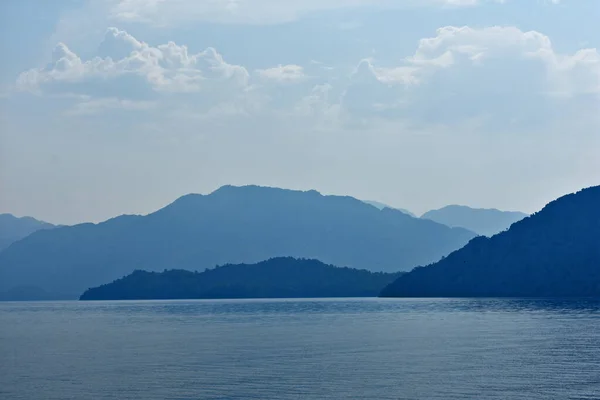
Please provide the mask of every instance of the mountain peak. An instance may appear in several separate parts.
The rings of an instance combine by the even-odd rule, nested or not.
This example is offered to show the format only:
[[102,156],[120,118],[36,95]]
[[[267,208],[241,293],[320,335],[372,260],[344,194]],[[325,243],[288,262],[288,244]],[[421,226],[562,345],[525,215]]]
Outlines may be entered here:
[[236,204],[239,206],[247,206],[251,203],[256,204],[264,203],[266,205],[273,205],[279,202],[294,201],[305,201],[309,198],[314,199],[325,197],[315,190],[303,191],[264,186],[254,185],[234,186],[236,185],[225,185],[206,195],[193,193],[181,196],[172,203],[157,212],[158,213],[166,212],[168,210],[176,210],[180,212],[194,212],[194,209],[201,208],[208,203],[221,207],[228,207]]
[[315,190],[310,190],[306,191],[280,188],[268,186],[252,185],[243,185],[239,186],[233,185],[224,185],[209,194],[209,196],[223,195],[242,194],[267,194],[272,193],[293,193],[297,194],[301,193],[322,196],[321,193]]
[[31,234],[39,230],[54,228],[55,226],[46,222],[38,220],[32,217],[24,216],[26,217],[18,217],[7,213],[0,214],[0,251],[17,241],[22,239]]

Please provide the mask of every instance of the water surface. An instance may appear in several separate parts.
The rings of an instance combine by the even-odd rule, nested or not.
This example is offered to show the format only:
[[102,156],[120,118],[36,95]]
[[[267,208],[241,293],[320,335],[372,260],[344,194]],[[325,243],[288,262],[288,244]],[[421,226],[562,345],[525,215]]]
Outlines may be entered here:
[[458,299],[454,300],[338,299],[334,300],[284,300],[0,303],[0,399],[258,399],[262,400],[319,399],[600,399],[600,300],[574,300]]

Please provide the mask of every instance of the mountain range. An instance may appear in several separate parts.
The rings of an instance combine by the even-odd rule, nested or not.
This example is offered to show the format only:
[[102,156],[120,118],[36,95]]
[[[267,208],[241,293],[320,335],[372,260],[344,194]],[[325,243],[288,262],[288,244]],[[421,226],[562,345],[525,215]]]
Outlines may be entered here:
[[11,214],[0,214],[0,251],[1,251],[9,246],[13,243],[24,238],[32,233],[42,229],[51,229],[55,227],[55,225],[45,222],[37,220],[31,217],[17,217]]
[[136,271],[125,277],[110,283],[86,290],[81,296],[80,300],[136,300],[159,299],[286,298],[347,297],[374,297],[387,285],[401,274],[375,273],[369,271],[335,267],[316,260],[297,259],[287,257],[272,259],[255,264],[226,265],[201,272],[195,272],[183,270],[172,270],[161,272]]
[[[439,209],[431,210],[423,214],[420,218],[431,220],[450,227],[455,227],[467,229],[479,235],[487,236],[491,236],[507,229],[514,223],[528,216],[528,214],[515,211],[503,211],[496,209],[488,209],[474,208],[462,205],[450,205]],[[381,202],[369,200],[364,202],[381,210],[386,208],[393,209],[400,211],[415,218],[418,218],[415,214],[406,209],[393,207]]]
[[490,238],[478,237],[472,240],[463,248],[454,252],[438,262],[425,267],[419,267],[404,275],[388,286],[380,293],[384,297],[573,297],[600,296],[600,186],[595,186],[560,198],[550,203],[539,212],[513,224],[509,229]]
[[421,218],[431,220],[452,227],[462,227],[483,236],[492,236],[507,229],[514,223],[528,216],[527,214],[519,212],[502,211],[495,209],[478,209],[465,206],[455,205],[451,205],[436,210],[432,210],[422,215]]
[[146,216],[125,215],[97,224],[90,223],[38,231],[15,243],[0,253],[0,291],[7,291],[16,287],[37,287],[50,294],[63,294],[75,298],[88,288],[118,279],[136,270],[159,271],[174,268],[188,270],[225,264],[254,263],[275,257],[287,256],[320,260],[326,263],[373,271],[395,272],[408,270],[415,266],[431,263],[465,245],[476,234],[463,228],[451,228],[433,221],[414,218],[399,211],[387,208],[380,210],[352,197],[324,196],[314,190],[305,192],[254,186],[239,187],[225,186],[208,195],[187,194],[166,207]]

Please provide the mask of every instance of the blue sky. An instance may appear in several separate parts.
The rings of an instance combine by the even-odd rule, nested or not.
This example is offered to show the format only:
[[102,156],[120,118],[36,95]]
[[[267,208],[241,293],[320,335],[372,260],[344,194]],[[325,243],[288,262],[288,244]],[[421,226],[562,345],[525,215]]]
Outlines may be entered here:
[[59,0],[55,1],[7,0],[0,3],[3,61],[0,65],[0,212],[29,215],[59,223],[103,220],[122,213],[148,213],[189,192],[207,193],[224,184],[259,184],[374,199],[419,213],[453,203],[533,212],[559,195],[600,182],[600,2],[593,0],[404,0],[205,0]]

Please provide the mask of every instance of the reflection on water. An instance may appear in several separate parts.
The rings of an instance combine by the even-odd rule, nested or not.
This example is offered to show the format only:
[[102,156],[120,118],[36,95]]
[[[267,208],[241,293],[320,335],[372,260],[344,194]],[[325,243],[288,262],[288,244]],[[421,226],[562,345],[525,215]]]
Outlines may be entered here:
[[600,299],[351,299],[295,300],[108,302],[0,303],[0,398],[29,399],[342,399],[600,399]]

